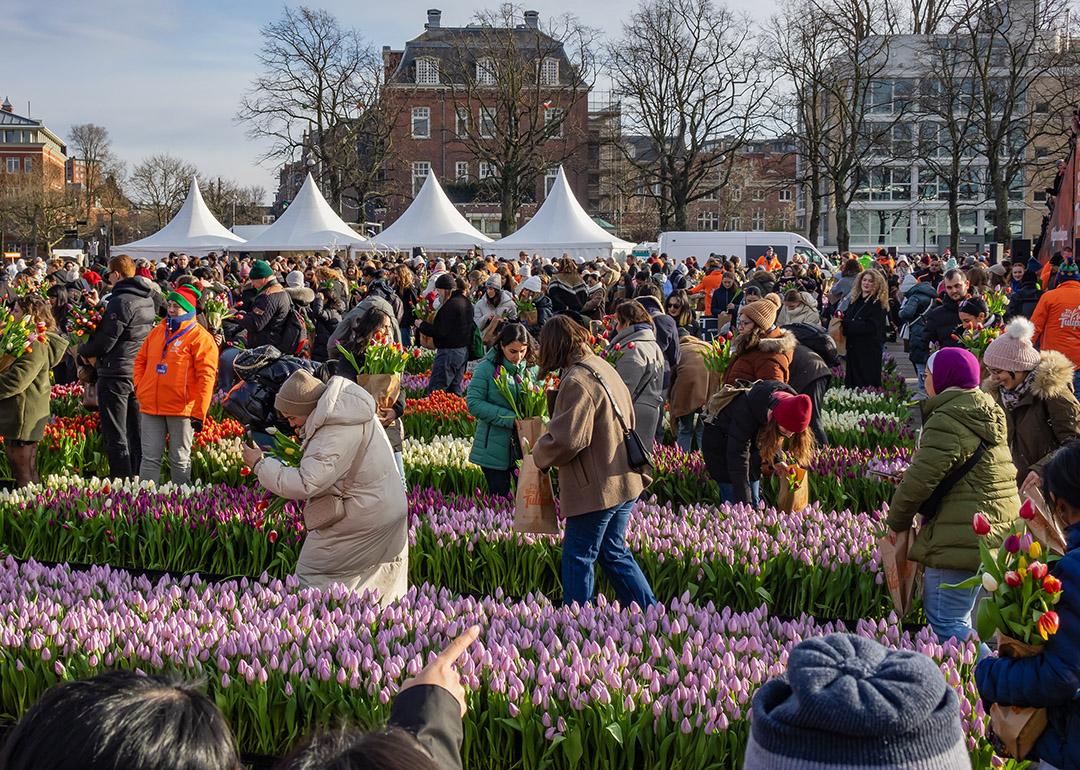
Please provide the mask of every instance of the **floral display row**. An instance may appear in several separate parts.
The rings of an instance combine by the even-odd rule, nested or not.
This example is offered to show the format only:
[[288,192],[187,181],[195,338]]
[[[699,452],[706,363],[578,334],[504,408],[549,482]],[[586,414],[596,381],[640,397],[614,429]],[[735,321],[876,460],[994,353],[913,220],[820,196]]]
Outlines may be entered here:
[[[115,667],[200,678],[232,726],[242,751],[279,757],[307,731],[344,720],[367,726],[382,721],[404,679],[417,673],[431,655],[471,624],[480,625],[481,636],[459,663],[470,707],[465,719],[463,756],[465,767],[637,768],[675,766],[689,770],[738,767],[745,748],[751,697],[764,682],[784,672],[790,648],[805,638],[843,629],[804,618],[781,622],[761,609],[745,614],[679,599],[644,611],[614,607],[601,599],[594,607],[562,608],[536,596],[512,603],[499,594],[479,600],[427,585],[416,586],[400,601],[382,610],[370,595],[356,595],[342,588],[302,589],[292,580],[248,579],[208,585],[195,578],[150,580],[106,567],[80,572],[7,559],[0,566],[0,711],[16,718],[53,684]],[[973,645],[937,644],[928,631],[906,634],[886,621],[860,621],[848,630],[895,648],[916,650],[933,657],[960,697],[969,751],[978,770],[1000,765],[986,741],[986,719],[972,683]]]

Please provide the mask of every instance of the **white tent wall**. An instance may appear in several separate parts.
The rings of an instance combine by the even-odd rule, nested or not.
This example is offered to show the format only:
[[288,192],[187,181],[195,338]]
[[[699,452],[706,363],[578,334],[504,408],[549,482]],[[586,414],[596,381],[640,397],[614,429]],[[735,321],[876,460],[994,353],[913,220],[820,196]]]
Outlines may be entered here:
[[264,231],[247,242],[242,250],[248,252],[324,251],[329,252],[344,251],[367,246],[368,241],[357,233],[337,215],[322,195],[310,173],[293,201],[280,217]]
[[433,173],[429,173],[420,191],[405,212],[387,228],[371,238],[373,245],[395,250],[410,250],[414,247],[423,247],[426,251],[441,252],[451,252],[464,251],[475,246],[485,247],[493,240],[472,226],[450,201]]

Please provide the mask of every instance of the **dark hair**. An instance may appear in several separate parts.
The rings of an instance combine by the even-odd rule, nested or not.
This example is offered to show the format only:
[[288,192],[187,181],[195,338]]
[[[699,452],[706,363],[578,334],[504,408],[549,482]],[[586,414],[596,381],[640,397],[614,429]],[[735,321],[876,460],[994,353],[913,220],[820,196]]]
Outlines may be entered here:
[[436,764],[412,737],[398,729],[391,728],[375,732],[342,731],[317,735],[298,748],[278,766],[278,770],[437,770]]
[[631,325],[642,324],[647,324],[654,326],[652,317],[642,304],[636,300],[624,300],[617,306],[615,315],[618,321]]
[[540,350],[539,364],[542,374],[562,369],[578,360],[587,353],[593,336],[582,326],[567,315],[555,315],[542,327],[539,344]]
[[[356,355],[361,355],[368,345],[371,337],[382,324],[384,318],[393,321],[390,315],[378,307],[372,307],[353,320],[350,332],[348,336],[348,348]],[[329,351],[333,353],[337,351]]]
[[967,282],[967,274],[962,270],[958,268],[953,268],[946,272],[943,277],[945,281],[950,281],[954,280],[958,277]]
[[1080,510],[1080,439],[1064,445],[1056,451],[1043,469],[1042,478],[1043,495],[1049,507],[1053,510],[1053,496],[1074,510]]
[[157,676],[142,676],[126,670],[114,670],[86,680],[64,682],[48,690],[24,715],[0,752],[0,767],[4,770],[113,770],[120,767],[126,770],[239,770],[240,763],[235,740],[220,710],[194,684]]
[[634,293],[634,297],[652,297],[658,300],[663,301],[663,296],[659,287],[650,281],[637,286]]
[[500,322],[494,348],[496,355],[495,365],[496,369],[501,365],[504,359],[503,350],[504,346],[517,342],[521,343],[529,347],[532,341],[524,325],[518,322],[504,320]]
[[989,314],[989,309],[986,303],[981,298],[975,297],[970,297],[959,304],[958,311],[973,316],[978,316],[981,314]]
[[855,258],[849,258],[844,264],[841,270],[841,277],[853,277],[862,271],[861,263]]

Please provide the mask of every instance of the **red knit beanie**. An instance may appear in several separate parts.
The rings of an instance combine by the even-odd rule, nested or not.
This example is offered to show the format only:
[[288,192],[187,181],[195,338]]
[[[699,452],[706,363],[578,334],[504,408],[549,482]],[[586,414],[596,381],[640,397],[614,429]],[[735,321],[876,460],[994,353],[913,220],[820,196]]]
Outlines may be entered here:
[[812,412],[812,402],[809,396],[801,394],[796,395],[780,391],[774,394],[772,417],[781,429],[790,433],[798,433],[806,430],[810,423]]

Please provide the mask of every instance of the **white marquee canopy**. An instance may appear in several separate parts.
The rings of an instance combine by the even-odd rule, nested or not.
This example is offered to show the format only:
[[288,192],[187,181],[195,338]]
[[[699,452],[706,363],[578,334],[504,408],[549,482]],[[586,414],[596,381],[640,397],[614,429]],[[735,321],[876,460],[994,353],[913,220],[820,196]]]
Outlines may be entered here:
[[243,252],[333,251],[368,245],[368,241],[357,233],[337,215],[321,194],[310,173],[291,204],[280,217],[263,232],[251,238],[244,246]]
[[492,242],[490,238],[472,226],[450,201],[433,173],[429,173],[420,191],[408,208],[395,222],[371,239],[375,244],[398,250],[421,247],[428,251],[441,252],[460,251]]

